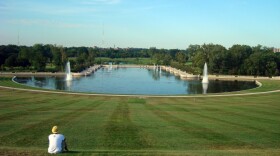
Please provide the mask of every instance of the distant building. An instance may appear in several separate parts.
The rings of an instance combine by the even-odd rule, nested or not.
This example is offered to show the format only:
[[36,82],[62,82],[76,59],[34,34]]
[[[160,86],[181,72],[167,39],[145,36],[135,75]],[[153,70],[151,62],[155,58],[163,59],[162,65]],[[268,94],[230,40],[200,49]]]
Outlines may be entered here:
[[274,48],[273,51],[275,53],[280,52],[280,48]]

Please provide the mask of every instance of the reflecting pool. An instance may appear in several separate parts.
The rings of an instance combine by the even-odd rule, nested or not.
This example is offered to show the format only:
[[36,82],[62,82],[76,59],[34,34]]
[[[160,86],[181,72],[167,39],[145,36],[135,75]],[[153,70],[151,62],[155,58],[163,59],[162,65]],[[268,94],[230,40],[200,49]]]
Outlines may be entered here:
[[65,81],[65,78],[59,77],[19,77],[15,78],[15,81],[30,86],[43,88],[47,89],[58,90],[62,90],[76,92],[88,92],[92,93],[115,94],[130,94],[153,95],[174,95],[197,94],[214,93],[227,92],[238,91],[252,88],[257,87],[254,81],[225,81],[209,80],[209,84],[206,86],[202,86],[201,80],[197,79],[187,80],[182,80],[178,77],[174,75],[164,71],[160,72],[152,69],[140,68],[115,68],[111,69],[105,68],[101,68],[93,74],[89,76],[83,77],[75,78],[71,81]]

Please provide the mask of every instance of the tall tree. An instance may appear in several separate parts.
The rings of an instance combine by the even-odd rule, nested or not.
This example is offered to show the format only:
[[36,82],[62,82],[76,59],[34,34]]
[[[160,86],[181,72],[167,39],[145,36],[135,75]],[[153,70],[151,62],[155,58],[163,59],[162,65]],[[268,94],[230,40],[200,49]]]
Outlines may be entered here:
[[169,54],[165,54],[163,58],[163,65],[170,65],[172,60],[172,56]]
[[97,54],[96,49],[90,48],[89,47],[88,53],[89,53],[87,61],[89,65],[93,65],[95,60],[96,54]]
[[56,69],[56,70],[63,71],[67,60],[66,52],[65,54],[64,49],[62,46],[57,46],[55,45],[51,47],[51,51],[53,56],[53,64],[55,65]]
[[17,66],[17,56],[18,58],[17,54],[13,54],[9,56],[5,61],[5,66],[9,67],[13,67]]
[[187,51],[189,59],[192,59],[199,50],[200,49],[200,45],[189,45],[189,48],[188,46]]
[[32,51],[31,49],[25,46],[21,46],[19,51],[18,58],[19,66],[21,66],[26,67],[31,65]]
[[186,54],[182,52],[178,52],[178,54],[177,52],[175,57],[178,62],[182,64],[185,64],[187,60],[187,58]]
[[32,48],[32,53],[31,62],[34,68],[38,71],[44,71],[46,67],[47,59],[47,57],[43,55],[45,54],[44,52],[44,48],[42,44],[35,44]]
[[250,46],[244,45],[233,45],[229,50],[228,60],[229,59],[227,66],[229,70],[229,74],[240,74],[244,73],[241,68],[244,61],[245,60],[252,54],[252,48]]
[[220,45],[213,45],[209,54],[208,64],[209,70],[212,73],[222,74],[223,73],[227,70],[226,68],[227,56],[227,52],[226,48]]

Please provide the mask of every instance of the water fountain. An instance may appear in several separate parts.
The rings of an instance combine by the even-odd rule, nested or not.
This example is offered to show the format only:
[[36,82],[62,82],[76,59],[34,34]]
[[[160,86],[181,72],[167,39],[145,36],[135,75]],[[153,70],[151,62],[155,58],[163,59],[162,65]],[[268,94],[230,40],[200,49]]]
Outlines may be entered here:
[[66,70],[65,68],[66,72],[66,76],[65,80],[67,81],[71,81],[72,79],[71,68],[70,67],[70,63],[69,60],[66,64]]
[[113,66],[112,68],[112,62],[110,62],[109,65],[109,70],[112,70]]
[[208,73],[207,69],[207,65],[205,62],[204,66],[203,75],[202,83],[204,84],[208,84],[209,82],[208,78],[208,74],[207,71]]
[[202,86],[203,90],[203,94],[206,94],[207,93],[208,85],[209,82],[208,77],[207,65],[205,62],[203,72]]

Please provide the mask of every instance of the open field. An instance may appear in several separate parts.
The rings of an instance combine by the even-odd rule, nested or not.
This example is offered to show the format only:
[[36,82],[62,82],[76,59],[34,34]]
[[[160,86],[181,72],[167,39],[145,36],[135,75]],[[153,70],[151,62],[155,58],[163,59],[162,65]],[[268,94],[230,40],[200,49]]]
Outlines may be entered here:
[[[0,88],[0,155],[47,155],[48,138],[52,125],[58,125],[61,133],[65,134],[71,152],[64,155],[280,155],[280,92],[254,95],[219,97],[200,97],[178,98],[163,97],[159,98],[98,96],[82,95],[68,95],[48,93],[40,93],[9,89]],[[280,81],[261,81],[264,85],[260,88],[244,91],[237,93],[254,93],[280,89]],[[0,78],[0,85],[6,86],[30,88],[16,84],[5,78]]]

